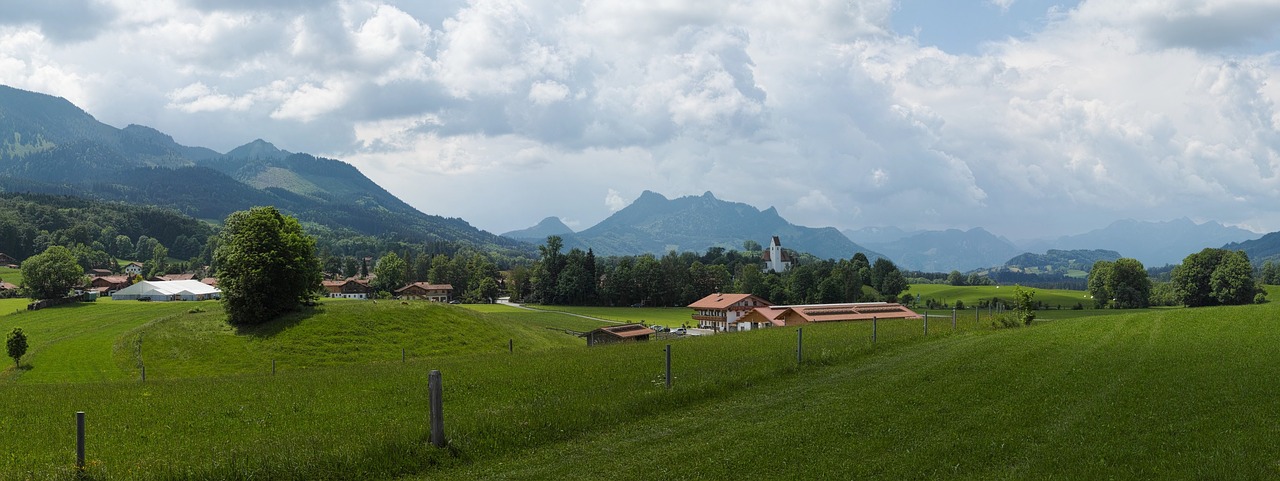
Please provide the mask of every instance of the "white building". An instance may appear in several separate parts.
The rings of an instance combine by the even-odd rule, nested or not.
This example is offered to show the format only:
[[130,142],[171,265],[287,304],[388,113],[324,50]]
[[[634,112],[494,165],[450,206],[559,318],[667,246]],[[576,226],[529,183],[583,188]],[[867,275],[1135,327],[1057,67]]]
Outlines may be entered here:
[[110,296],[114,300],[133,300],[146,299],[154,301],[201,300],[217,299],[221,297],[221,291],[215,287],[195,280],[181,280],[177,281],[143,281],[115,292]]
[[778,236],[773,236],[770,244],[766,250],[762,253],[763,268],[764,272],[785,272],[792,264],[793,260],[790,255],[783,250]]

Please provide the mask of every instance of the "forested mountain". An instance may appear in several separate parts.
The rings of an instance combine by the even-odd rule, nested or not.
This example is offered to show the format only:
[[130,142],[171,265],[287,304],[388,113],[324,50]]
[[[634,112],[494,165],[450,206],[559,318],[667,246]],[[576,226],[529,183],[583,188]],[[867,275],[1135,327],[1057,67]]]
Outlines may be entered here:
[[930,272],[948,272],[954,270],[965,271],[998,265],[1020,251],[1013,244],[981,228],[974,228],[967,231],[952,229],[941,231],[926,231],[909,234],[889,242],[866,242],[867,246],[885,254],[902,269]]
[[72,246],[81,244],[123,259],[148,259],[152,256],[151,247],[144,248],[142,253],[136,250],[142,238],[154,239],[168,248],[170,257],[185,259],[200,256],[214,230],[211,225],[167,209],[114,202],[103,202],[74,197],[33,194],[0,193],[0,251],[20,260],[41,252],[50,245]]
[[[574,237],[585,247],[590,247],[598,255],[635,255],[645,253],[660,254],[671,250],[701,252],[711,247],[740,249],[747,240],[767,245],[772,236],[780,236],[784,248],[812,254],[823,259],[848,259],[860,251],[872,259],[886,256],[854,243],[834,228],[813,228],[794,225],[782,218],[774,207],[761,211],[747,204],[723,201],[708,192],[700,196],[688,196],[670,200],[657,193],[646,191],[630,205],[618,211],[595,226],[577,233]],[[565,247],[575,247],[566,241]]]
[[1187,256],[1208,247],[1216,247],[1235,242],[1258,238],[1259,234],[1240,228],[1225,226],[1217,222],[1196,223],[1186,218],[1164,222],[1146,222],[1131,220],[1117,221],[1104,228],[1077,235],[1061,237],[1055,240],[1031,243],[1023,247],[1026,251],[1038,252],[1050,249],[1070,250],[1081,249],[1101,249],[1117,251],[1126,257],[1136,258],[1148,267],[1179,263]]
[[1222,248],[1229,250],[1234,250],[1243,251],[1248,255],[1251,262],[1255,264],[1260,265],[1269,260],[1275,262],[1280,262],[1280,232],[1273,232],[1262,236],[1261,238],[1242,242],[1226,244]]
[[1109,261],[1114,261],[1122,257],[1119,252],[1108,250],[1060,250],[1050,249],[1044,254],[1025,253],[1017,256],[1005,262],[1003,266],[1008,268],[1041,273],[1066,275],[1072,271],[1089,271],[1095,262],[1102,260]]
[[313,232],[333,236],[375,236],[386,240],[419,243],[458,243],[512,253],[533,253],[533,246],[480,230],[462,220],[424,214],[395,197],[345,162],[283,151],[260,139],[222,155],[209,149],[179,145],[170,137],[151,128],[133,125],[121,130],[104,124],[64,99],[0,86],[0,188],[7,192],[30,192],[85,196],[96,199],[165,206],[202,219],[220,221],[229,213],[258,205],[273,205],[296,217]]

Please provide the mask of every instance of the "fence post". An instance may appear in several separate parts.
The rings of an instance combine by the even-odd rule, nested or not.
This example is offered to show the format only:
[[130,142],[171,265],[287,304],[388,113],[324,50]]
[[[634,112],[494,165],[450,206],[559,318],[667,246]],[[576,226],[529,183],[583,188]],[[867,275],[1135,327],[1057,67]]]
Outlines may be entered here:
[[796,351],[797,355],[797,364],[802,364],[803,332],[803,328],[797,328],[797,349]]
[[406,362],[406,349],[404,348],[402,348],[402,363]]
[[446,443],[444,428],[442,398],[442,382],[440,370],[431,370],[429,374],[430,443],[436,447],[444,447]]
[[876,316],[873,316],[873,326],[872,341],[874,345],[877,341],[877,335],[878,325],[877,327],[878,320]]
[[956,310],[953,306],[951,314],[952,325],[953,331],[957,329],[956,322]]
[[924,316],[924,321],[923,332],[924,336],[928,336],[928,322],[929,318],[928,316],[928,312],[926,312]]
[[83,471],[85,467],[85,412],[79,410],[75,415],[77,428],[76,447],[76,470]]
[[665,376],[666,388],[669,389],[672,387],[671,361],[671,345],[667,344],[665,348]]
[[513,339],[510,339],[509,337],[509,353],[513,353]]

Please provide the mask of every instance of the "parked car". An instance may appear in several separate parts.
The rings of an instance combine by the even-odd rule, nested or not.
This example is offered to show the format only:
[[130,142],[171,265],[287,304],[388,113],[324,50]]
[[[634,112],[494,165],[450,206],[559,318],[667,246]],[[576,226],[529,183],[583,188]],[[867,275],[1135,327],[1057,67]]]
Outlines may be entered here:
[[654,325],[649,328],[656,332],[668,332],[671,330],[670,329],[664,326],[660,325]]
[[677,328],[670,331],[670,332],[676,335],[686,335],[688,331],[684,328]]

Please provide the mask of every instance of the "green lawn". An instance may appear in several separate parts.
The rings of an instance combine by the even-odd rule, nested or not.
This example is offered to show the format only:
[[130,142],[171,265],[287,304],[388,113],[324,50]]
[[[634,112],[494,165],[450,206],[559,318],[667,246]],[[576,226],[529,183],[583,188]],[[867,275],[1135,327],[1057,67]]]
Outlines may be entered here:
[[[851,479],[1264,479],[1280,477],[1280,366],[1273,360],[1280,335],[1274,324],[1280,303],[1237,307],[1094,312],[1091,317],[1040,322],[1028,328],[993,330],[977,324],[954,331],[932,325],[927,339],[918,320],[881,321],[873,345],[870,323],[838,323],[651,342],[590,348],[555,326],[572,316],[494,306],[452,306],[428,303],[326,301],[321,308],[249,331],[226,328],[216,303],[109,303],[0,316],[0,329],[20,324],[44,347],[30,358],[31,367],[0,381],[0,446],[0,479],[70,479],[72,412],[89,412],[89,479]],[[449,450],[427,446],[426,374],[431,368],[443,371]],[[31,383],[57,362],[50,352],[75,352],[97,369],[88,382]],[[130,368],[140,333],[149,380],[141,383]],[[664,388],[663,347],[672,345],[674,388]],[[803,361],[797,364],[797,338],[803,334]],[[505,351],[509,337],[519,342],[515,354]],[[414,355],[400,362],[401,345]],[[281,368],[271,376],[270,359]]]
[[[908,294],[921,295],[922,301],[931,299],[953,306],[956,300],[962,300],[970,309],[978,305],[979,301],[999,298],[1007,302],[1012,299],[1013,286],[1008,285],[996,286],[955,286],[935,284],[911,285]],[[1046,303],[1051,309],[1059,307],[1063,310],[1067,310],[1079,303],[1086,309],[1093,309],[1093,301],[1085,291],[1029,288],[1035,292],[1034,300]]]
[[691,317],[692,312],[689,308],[631,307],[563,306],[555,305],[531,305],[530,307],[547,310],[566,312],[622,322],[635,322],[650,325],[680,326],[686,324],[692,326],[696,325]]

